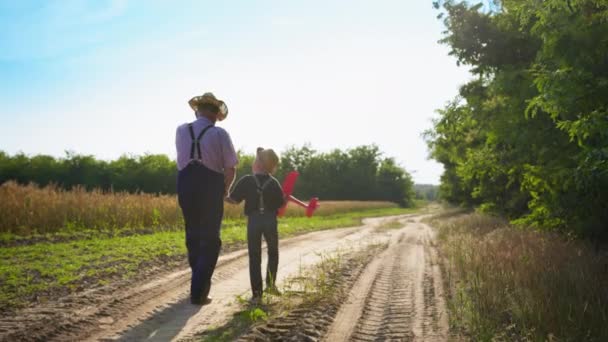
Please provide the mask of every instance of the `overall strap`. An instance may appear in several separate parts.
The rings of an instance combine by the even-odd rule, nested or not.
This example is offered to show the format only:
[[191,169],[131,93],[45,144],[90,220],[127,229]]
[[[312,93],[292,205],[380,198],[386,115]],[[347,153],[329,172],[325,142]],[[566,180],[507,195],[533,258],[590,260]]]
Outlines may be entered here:
[[199,135],[195,138],[192,122],[188,126],[192,142],[190,154],[190,159],[194,159],[194,156],[195,146],[196,148],[198,160],[202,160],[202,156],[200,146],[200,141],[205,133],[208,129],[214,126],[215,125],[210,125],[204,128]]
[[190,159],[194,159],[194,153],[196,141],[193,129],[193,126],[191,122],[190,124],[188,124],[189,131],[191,138],[192,142],[190,154]]
[[256,184],[258,194],[259,198],[259,209],[260,213],[264,213],[265,207],[263,195],[263,190],[270,184],[273,179],[273,178],[269,176],[269,178],[262,184],[260,184],[260,182],[258,178],[257,178],[254,173],[253,177]]

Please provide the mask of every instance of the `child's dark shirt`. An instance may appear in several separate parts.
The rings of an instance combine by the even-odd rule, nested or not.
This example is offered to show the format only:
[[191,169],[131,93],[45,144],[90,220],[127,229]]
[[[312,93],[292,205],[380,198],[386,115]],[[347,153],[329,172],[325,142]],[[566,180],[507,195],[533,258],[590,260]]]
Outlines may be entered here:
[[241,178],[236,184],[229,197],[238,202],[245,200],[244,213],[248,216],[255,212],[259,212],[260,206],[260,197],[258,191],[258,187],[254,177],[256,177],[261,187],[268,182],[268,183],[263,190],[264,212],[276,214],[279,208],[283,206],[285,202],[282,187],[276,179],[270,175],[266,174],[257,174],[255,175],[247,175]]

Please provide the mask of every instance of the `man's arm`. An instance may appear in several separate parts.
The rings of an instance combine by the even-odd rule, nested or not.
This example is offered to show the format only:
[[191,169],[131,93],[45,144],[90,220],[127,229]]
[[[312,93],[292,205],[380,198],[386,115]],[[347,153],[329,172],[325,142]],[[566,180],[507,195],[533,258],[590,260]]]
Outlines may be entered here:
[[178,170],[180,169],[180,165],[182,165],[181,159],[183,158],[180,152],[180,139],[181,141],[180,132],[180,127],[182,126],[178,126],[176,130],[175,147],[176,145],[176,163]]
[[220,152],[223,160],[224,174],[224,181],[225,185],[224,196],[228,195],[236,176],[236,167],[238,164],[238,158],[231,139],[229,134],[225,130],[221,128],[217,130],[217,134],[219,134],[220,147]]
[[232,192],[226,195],[225,200],[230,203],[237,204],[241,202],[245,199],[245,193],[246,181],[248,177],[249,176],[244,176],[238,181],[236,183],[232,189]]
[[224,196],[227,196],[231,187],[234,182],[236,175],[236,167],[231,167],[229,168],[225,168],[224,171],[224,181],[225,185]]

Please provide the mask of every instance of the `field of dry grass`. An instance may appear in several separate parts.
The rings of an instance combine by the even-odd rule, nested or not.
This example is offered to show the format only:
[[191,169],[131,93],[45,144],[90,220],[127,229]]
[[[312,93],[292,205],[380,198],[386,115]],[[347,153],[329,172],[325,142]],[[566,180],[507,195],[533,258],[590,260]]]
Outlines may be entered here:
[[[182,216],[175,196],[167,195],[116,193],[104,193],[100,191],[88,192],[81,188],[66,191],[54,186],[40,188],[34,185],[21,186],[11,181],[0,185],[0,232],[21,235],[42,234],[85,229],[100,230],[138,229],[143,227],[157,231],[181,229]],[[323,201],[315,215],[322,216],[372,209],[397,208],[396,204],[388,202],[338,201],[339,202]],[[242,205],[225,205],[225,219],[243,219]],[[305,216],[304,209],[290,204],[286,216],[291,217]]]
[[474,340],[595,341],[607,341],[608,336],[608,257],[604,254],[595,252],[591,246],[581,241],[571,241],[560,235],[519,229],[498,218],[476,214],[462,214],[454,217],[435,220],[433,224],[438,228],[438,241],[446,260],[445,275],[452,294],[449,303],[452,325]]

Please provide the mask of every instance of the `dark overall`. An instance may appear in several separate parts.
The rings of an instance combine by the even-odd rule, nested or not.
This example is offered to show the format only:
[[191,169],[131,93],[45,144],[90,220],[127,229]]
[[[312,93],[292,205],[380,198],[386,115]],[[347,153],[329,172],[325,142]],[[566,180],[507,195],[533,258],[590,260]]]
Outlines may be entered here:
[[253,295],[253,297],[260,297],[262,294],[261,255],[262,235],[267,245],[268,260],[266,276],[266,287],[270,289],[274,289],[279,260],[278,244],[278,236],[276,211],[265,211],[263,192],[264,188],[271,182],[269,178],[265,184],[260,184],[255,175],[253,177],[256,183],[259,199],[259,208],[248,216],[247,234],[249,258],[250,281]]
[[[191,161],[185,168],[179,171],[177,183],[178,200],[185,220],[186,242],[188,253],[188,260],[192,271],[191,290],[191,298],[196,301],[203,300],[207,297],[211,284],[211,280],[221,248],[220,228],[223,215],[224,175],[202,165],[201,156],[200,141],[205,132],[214,125],[206,126],[196,139],[191,123],[189,127],[192,143],[190,155]],[[193,158],[196,149],[198,159]]]

